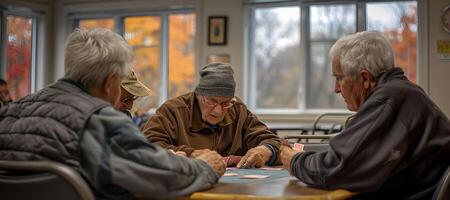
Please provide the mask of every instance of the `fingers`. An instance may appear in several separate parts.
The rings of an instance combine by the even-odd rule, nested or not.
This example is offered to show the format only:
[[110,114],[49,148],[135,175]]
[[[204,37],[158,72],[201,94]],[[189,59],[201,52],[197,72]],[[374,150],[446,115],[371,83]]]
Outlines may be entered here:
[[187,156],[186,152],[180,151],[175,152],[175,154],[179,156],[187,157]]
[[241,159],[237,165],[236,167],[239,168],[245,168],[246,166],[246,162],[249,155],[248,156],[249,152],[247,152]]
[[212,150],[206,149],[198,149],[200,150],[195,150],[191,153],[191,157],[195,158],[199,156],[204,153],[211,151]]
[[226,164],[223,159],[217,152],[213,151],[208,151],[201,154],[196,158],[205,161],[214,171],[220,175],[223,175],[225,172],[226,168]]
[[253,168],[258,167],[256,168],[262,167],[265,163],[265,162],[262,155],[257,152],[253,151],[249,151],[241,160],[238,164],[237,167],[240,168]]

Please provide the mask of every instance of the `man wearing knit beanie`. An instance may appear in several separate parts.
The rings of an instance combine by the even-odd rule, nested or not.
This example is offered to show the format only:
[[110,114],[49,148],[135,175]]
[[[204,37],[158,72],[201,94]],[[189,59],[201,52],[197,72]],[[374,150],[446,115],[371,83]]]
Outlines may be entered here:
[[200,69],[200,80],[194,91],[167,101],[161,106],[143,128],[143,132],[149,141],[176,152],[180,155],[195,157],[205,150],[213,150],[224,156],[228,166],[236,165],[242,168],[258,167],[275,164],[279,161],[279,153],[280,141],[278,137],[268,130],[267,126],[260,121],[255,115],[251,113],[240,99],[234,96],[235,92],[235,82],[232,67],[227,63],[211,63]]

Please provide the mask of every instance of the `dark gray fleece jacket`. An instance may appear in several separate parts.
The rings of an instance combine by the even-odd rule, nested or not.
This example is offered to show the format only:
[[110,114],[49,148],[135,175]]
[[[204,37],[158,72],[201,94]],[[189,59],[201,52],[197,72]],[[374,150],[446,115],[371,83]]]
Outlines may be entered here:
[[421,88],[407,80],[400,68],[395,68],[381,75],[376,86],[369,94],[359,110],[343,132],[330,140],[330,147],[328,151],[315,153],[310,151],[297,154],[291,161],[291,173],[302,181],[310,185],[321,188],[332,189],[343,188],[360,194],[355,198],[374,199],[403,199],[407,198],[430,199],[438,181],[449,164],[450,158],[450,123],[448,119]]

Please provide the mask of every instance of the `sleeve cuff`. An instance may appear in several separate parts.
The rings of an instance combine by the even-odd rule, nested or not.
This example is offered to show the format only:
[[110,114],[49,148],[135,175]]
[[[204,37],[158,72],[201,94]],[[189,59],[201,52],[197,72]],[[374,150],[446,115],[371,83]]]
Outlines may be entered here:
[[268,144],[264,144],[264,146],[268,147],[271,150],[272,154],[271,158],[267,163],[266,161],[266,165],[270,166],[275,164],[275,163],[277,159],[277,155],[275,150],[272,145]]

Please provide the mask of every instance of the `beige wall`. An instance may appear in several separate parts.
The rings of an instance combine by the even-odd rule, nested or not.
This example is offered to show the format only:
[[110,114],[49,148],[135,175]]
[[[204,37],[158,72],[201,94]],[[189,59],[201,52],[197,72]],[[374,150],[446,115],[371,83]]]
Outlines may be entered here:
[[[237,82],[236,95],[243,98],[244,78],[243,46],[244,42],[243,40],[244,36],[243,29],[244,25],[243,20],[244,19],[243,12],[243,4],[241,0],[202,0],[203,4],[201,10],[202,11],[203,23],[202,33],[204,34],[202,39],[202,46],[203,52],[201,58],[202,63],[205,65],[208,55],[217,54],[226,54],[230,55],[230,62],[234,69],[236,82]],[[207,43],[207,18],[212,15],[223,15],[228,16],[228,29],[227,46],[209,46]]]
[[450,60],[444,61],[439,59],[436,51],[437,45],[437,40],[443,39],[450,40],[450,33],[445,32],[442,27],[440,18],[442,17],[443,8],[450,5],[450,0],[430,0],[428,7],[428,24],[429,28],[428,37],[428,45],[429,49],[428,54],[428,65],[429,63],[428,72],[429,94],[435,102],[444,112],[448,116],[450,116]]

